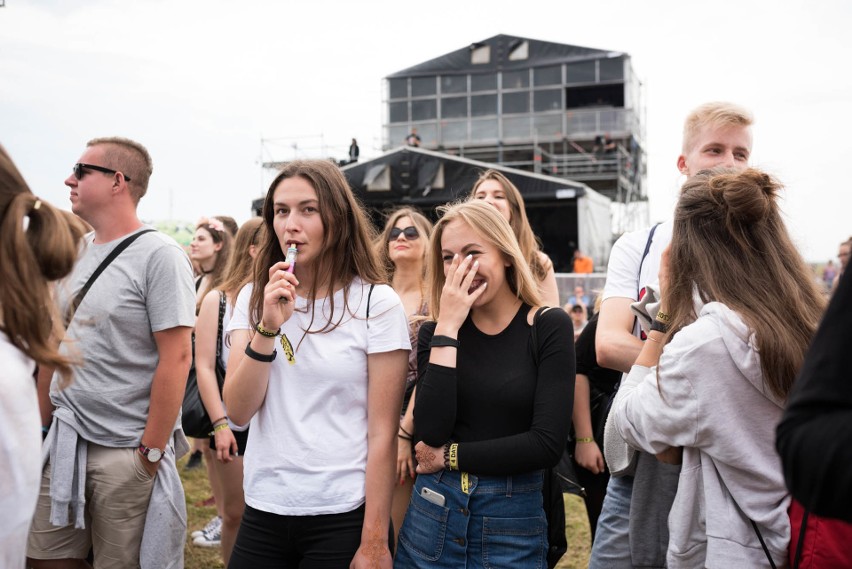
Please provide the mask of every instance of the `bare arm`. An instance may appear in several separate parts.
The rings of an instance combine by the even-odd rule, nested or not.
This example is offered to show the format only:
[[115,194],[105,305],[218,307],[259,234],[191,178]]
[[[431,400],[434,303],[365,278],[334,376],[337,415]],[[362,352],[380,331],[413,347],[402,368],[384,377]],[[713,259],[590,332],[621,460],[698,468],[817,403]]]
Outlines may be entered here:
[[633,334],[634,317],[629,306],[634,302],[631,298],[617,297],[612,297],[605,300],[601,306],[595,341],[598,364],[602,367],[613,369],[628,373],[642,349],[643,342]]
[[188,372],[191,364],[191,327],[175,327],[153,333],[157,347],[159,359],[152,381],[148,419],[142,437],[142,443],[149,447],[165,449],[172,434],[183,399]]
[[597,441],[582,442],[578,439],[594,439],[594,434],[591,422],[590,397],[589,381],[586,375],[577,373],[576,377],[574,394],[573,423],[577,440],[575,448],[575,457],[579,465],[596,474],[604,471],[604,460]]
[[410,437],[414,432],[414,405],[416,394],[416,386],[412,391],[408,406],[405,414],[400,421],[400,428],[398,440],[397,467],[397,474],[398,482],[402,484],[407,473],[413,479],[415,475],[415,466],[412,454],[412,441],[402,437]]
[[545,277],[539,283],[539,287],[542,298],[543,306],[557,307],[561,306],[559,296],[558,287],[553,264],[547,255],[541,252],[540,259],[545,266],[549,268]]
[[223,393],[224,402],[228,409],[231,420],[238,425],[246,425],[258,410],[264,401],[268,385],[271,363],[262,362],[244,356],[245,347],[251,343],[252,350],[264,354],[271,354],[275,347],[275,338],[268,338],[256,333],[252,338],[249,330],[235,330],[230,333],[231,347]]
[[37,394],[42,426],[50,426],[52,419],[52,414],[54,410],[54,406],[50,399],[50,387],[54,371],[53,366],[39,366],[37,378]]
[[408,353],[404,349],[368,355],[368,453],[366,469],[366,499],[364,523],[362,530],[361,544],[350,566],[351,569],[366,569],[383,568],[390,569],[392,562],[388,545],[388,533],[395,473],[395,464],[400,411],[408,362]]

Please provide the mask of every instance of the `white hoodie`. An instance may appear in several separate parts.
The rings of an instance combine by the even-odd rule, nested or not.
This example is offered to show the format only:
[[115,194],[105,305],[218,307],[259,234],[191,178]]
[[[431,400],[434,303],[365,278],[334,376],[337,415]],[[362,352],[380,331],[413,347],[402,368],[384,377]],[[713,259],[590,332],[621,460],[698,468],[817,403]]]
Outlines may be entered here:
[[699,319],[684,328],[666,345],[659,362],[659,390],[656,369],[635,365],[618,392],[612,410],[617,431],[632,446],[653,454],[670,447],[685,447],[678,489],[668,521],[670,536],[667,560],[668,568],[695,568],[770,567],[750,520],[756,522],[778,568],[785,567],[790,536],[788,513],[789,498],[785,488],[781,464],[774,447],[774,431],[781,417],[784,403],[773,395],[763,381],[755,337],[739,315],[719,302],[697,307]]

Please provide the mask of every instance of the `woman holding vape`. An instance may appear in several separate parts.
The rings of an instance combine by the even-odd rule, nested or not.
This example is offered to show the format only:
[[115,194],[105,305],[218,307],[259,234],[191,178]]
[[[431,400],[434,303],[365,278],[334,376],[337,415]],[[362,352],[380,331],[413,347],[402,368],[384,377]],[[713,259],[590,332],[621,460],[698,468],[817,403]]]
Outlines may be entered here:
[[556,464],[562,455],[569,425],[573,394],[574,360],[572,329],[569,316],[558,308],[539,312],[541,301],[538,285],[505,218],[492,206],[476,200],[449,207],[435,226],[428,253],[431,310],[435,321],[424,324],[418,338],[418,384],[413,415],[421,441],[416,446],[418,476],[406,518],[401,529],[395,567],[447,568],[477,566],[516,567],[546,567],[547,525],[542,506],[543,470]]
[[[262,212],[267,235],[261,246],[253,282],[240,292],[229,327],[231,352],[224,396],[230,419],[240,426],[252,421],[244,464],[246,507],[229,567],[370,568],[391,566],[388,535],[396,456],[396,442],[409,346],[407,321],[398,296],[385,282],[385,273],[373,248],[370,224],[339,169],[328,161],[290,162],[271,183]],[[295,263],[286,262],[286,250],[297,249]]]

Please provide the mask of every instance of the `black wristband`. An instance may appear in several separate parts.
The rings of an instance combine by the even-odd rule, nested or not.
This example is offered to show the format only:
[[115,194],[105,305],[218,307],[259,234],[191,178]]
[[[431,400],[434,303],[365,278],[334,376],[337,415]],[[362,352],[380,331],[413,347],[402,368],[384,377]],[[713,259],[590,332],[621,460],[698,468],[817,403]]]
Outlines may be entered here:
[[448,336],[442,335],[434,335],[431,340],[430,344],[430,348],[439,347],[450,347],[459,348],[459,341],[456,339]]
[[248,357],[256,361],[267,363],[274,361],[277,355],[277,350],[274,349],[271,354],[262,354],[255,351],[251,348],[250,344],[246,345],[245,353]]
[[656,331],[664,333],[668,333],[668,324],[655,319],[651,322],[650,331]]

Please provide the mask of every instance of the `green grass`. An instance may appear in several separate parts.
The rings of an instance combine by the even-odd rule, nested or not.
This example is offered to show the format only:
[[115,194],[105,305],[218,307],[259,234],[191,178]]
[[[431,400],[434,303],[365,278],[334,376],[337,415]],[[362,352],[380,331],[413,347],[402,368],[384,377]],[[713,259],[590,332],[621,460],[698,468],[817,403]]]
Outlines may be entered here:
[[[219,548],[202,548],[193,545],[189,534],[193,531],[202,528],[216,512],[215,507],[197,506],[211,495],[205,466],[188,472],[182,469],[187,460],[188,455],[177,463],[185,489],[188,521],[187,540],[185,550],[185,569],[210,569],[223,568]],[[565,494],[566,520],[566,532],[568,544],[568,551],[555,569],[587,569],[590,550],[590,535],[585,506],[581,498],[571,494]]]

